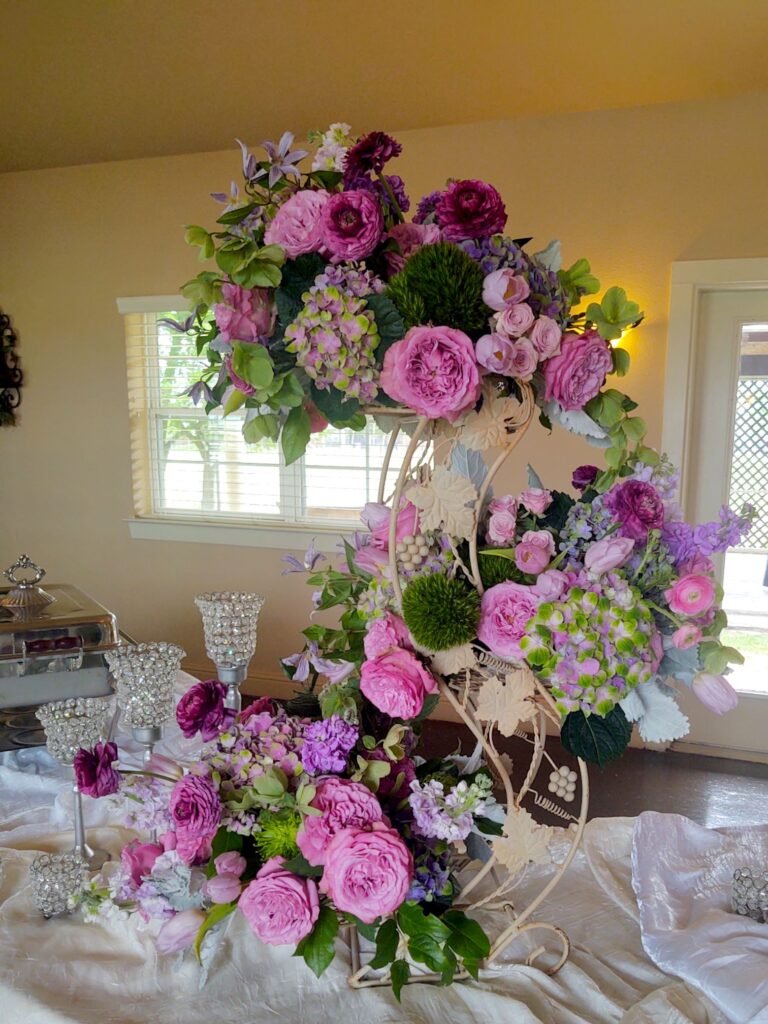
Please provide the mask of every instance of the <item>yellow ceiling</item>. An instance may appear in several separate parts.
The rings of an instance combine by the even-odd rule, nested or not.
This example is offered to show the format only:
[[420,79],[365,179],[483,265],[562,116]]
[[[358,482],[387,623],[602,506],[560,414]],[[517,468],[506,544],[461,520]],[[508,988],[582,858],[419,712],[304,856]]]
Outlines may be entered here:
[[727,96],[768,89],[768,0],[0,0],[0,29],[3,38],[0,79],[0,170],[16,170],[229,148],[237,135],[256,143],[289,127],[299,133],[343,119],[359,130],[411,128]]

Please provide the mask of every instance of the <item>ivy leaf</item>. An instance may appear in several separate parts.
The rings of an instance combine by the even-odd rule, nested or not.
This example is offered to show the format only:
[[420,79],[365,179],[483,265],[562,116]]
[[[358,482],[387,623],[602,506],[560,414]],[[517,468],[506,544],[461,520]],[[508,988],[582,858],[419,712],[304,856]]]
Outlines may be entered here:
[[294,956],[302,956],[309,967],[318,978],[322,975],[332,961],[335,954],[334,941],[338,932],[339,924],[336,913],[327,907],[322,907],[317,921],[311,933],[298,944]]
[[566,749],[575,756],[603,767],[620,756],[628,746],[631,737],[632,727],[620,706],[615,706],[604,718],[594,714],[587,716],[581,711],[572,712],[566,716],[561,729],[561,741]]
[[615,286],[608,289],[600,303],[591,303],[588,307],[586,313],[587,319],[592,322],[597,330],[604,339],[608,341],[620,338],[623,330],[637,323],[643,315],[638,304],[627,299],[625,289]]
[[393,993],[397,1001],[401,1002],[401,994],[402,988],[408,981],[410,977],[410,969],[408,963],[404,960],[396,960],[392,965],[390,975],[392,985]]
[[399,935],[394,919],[387,919],[380,927],[376,936],[376,954],[368,965],[373,969],[378,969],[386,967],[396,958]]
[[450,934],[450,928],[439,918],[433,914],[425,914],[421,907],[416,903],[404,902],[397,912],[397,921],[404,932],[410,937],[414,938],[427,935],[437,943],[443,943]]
[[490,941],[480,925],[460,911],[452,910],[443,915],[443,921],[452,929],[447,943],[462,959],[466,957],[472,960],[480,960],[488,956],[490,952]]
[[283,427],[281,439],[283,451],[287,466],[294,462],[304,454],[311,434],[311,423],[309,415],[304,407],[296,407],[291,410]]
[[194,944],[194,954],[200,962],[200,951],[202,942],[204,937],[208,931],[234,911],[236,907],[236,903],[216,904],[207,914],[197,933]]

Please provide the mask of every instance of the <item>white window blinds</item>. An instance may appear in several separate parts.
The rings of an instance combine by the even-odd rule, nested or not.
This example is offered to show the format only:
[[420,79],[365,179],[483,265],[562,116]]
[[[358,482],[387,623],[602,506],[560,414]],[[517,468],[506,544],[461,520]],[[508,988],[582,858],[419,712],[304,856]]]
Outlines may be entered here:
[[[184,320],[184,300],[174,295],[154,298],[118,300],[118,308],[125,318],[135,513],[137,517],[213,523],[276,524],[312,527],[354,526],[364,502],[376,500],[380,473],[387,445],[387,435],[371,423],[360,433],[328,429],[312,437],[304,458],[286,467],[278,445],[268,441],[247,445],[241,435],[243,411],[225,418],[218,413],[209,416],[183,393],[199,376],[205,362],[196,355],[194,340],[159,323],[165,317]],[[409,439],[405,436],[396,442],[385,492],[391,492]]]

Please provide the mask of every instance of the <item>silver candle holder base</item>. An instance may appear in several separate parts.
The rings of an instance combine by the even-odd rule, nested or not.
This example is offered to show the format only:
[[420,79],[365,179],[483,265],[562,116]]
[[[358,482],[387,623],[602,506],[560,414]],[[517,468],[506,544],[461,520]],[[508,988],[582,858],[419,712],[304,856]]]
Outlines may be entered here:
[[242,710],[242,695],[240,691],[240,687],[247,677],[247,664],[242,665],[228,666],[216,665],[217,679],[228,687],[224,699],[224,705],[227,709],[231,709],[238,713]]

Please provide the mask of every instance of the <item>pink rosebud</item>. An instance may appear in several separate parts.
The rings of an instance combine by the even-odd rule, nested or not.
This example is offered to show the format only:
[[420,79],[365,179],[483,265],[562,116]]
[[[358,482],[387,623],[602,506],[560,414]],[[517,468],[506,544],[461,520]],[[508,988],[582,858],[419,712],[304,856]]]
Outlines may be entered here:
[[492,513],[488,521],[486,532],[486,538],[489,544],[499,547],[509,546],[514,539],[516,531],[516,511],[503,509]]
[[535,318],[531,308],[527,303],[521,302],[508,306],[494,317],[496,331],[511,338],[515,339],[526,333],[533,325]]
[[205,915],[200,909],[189,909],[180,912],[163,924],[156,939],[156,945],[159,952],[163,954],[167,954],[179,951],[192,945],[199,930],[205,919]]
[[624,564],[634,548],[634,540],[629,537],[611,535],[591,545],[587,550],[584,557],[585,567],[597,577]]
[[231,851],[218,855],[214,861],[214,866],[218,875],[233,875],[238,878],[242,875],[246,868],[247,863],[244,857],[235,851]]
[[549,563],[551,557],[546,550],[531,542],[522,541],[514,549],[514,560],[516,565],[521,571],[530,575],[539,575]]
[[538,516],[543,515],[552,503],[552,493],[548,490],[537,488],[529,488],[521,493],[519,500],[524,507],[532,514]]
[[708,611],[713,605],[715,598],[715,586],[713,580],[708,576],[696,574],[691,574],[678,579],[675,583],[665,594],[669,604],[670,610],[678,614],[693,617],[698,616]]
[[223,904],[235,902],[239,897],[241,889],[241,883],[239,877],[234,874],[221,873],[214,876],[207,880],[203,886],[203,893],[213,904]]
[[555,320],[542,314],[535,322],[528,333],[528,337],[536,350],[540,359],[545,360],[557,354],[559,350],[562,332]]
[[567,574],[560,570],[552,569],[541,573],[538,577],[534,586],[535,591],[542,601],[555,601],[561,596],[567,587],[569,582]]
[[518,500],[511,495],[505,495],[498,498],[493,498],[489,503],[488,508],[491,513],[502,511],[507,511],[516,516],[518,509]]
[[725,677],[706,673],[700,673],[694,678],[692,686],[695,696],[711,711],[716,714],[721,715],[735,708],[738,703],[738,694]]
[[476,347],[476,357],[479,365],[491,372],[507,375],[513,363],[514,349],[513,341],[498,332],[482,336],[478,341]]
[[483,301],[493,310],[502,311],[509,305],[523,302],[530,295],[530,288],[525,278],[516,275],[514,270],[510,268],[503,268],[487,275],[484,280],[483,287]]
[[697,626],[691,623],[686,623],[674,632],[671,639],[674,647],[681,650],[686,650],[696,645],[702,639],[702,632]]

